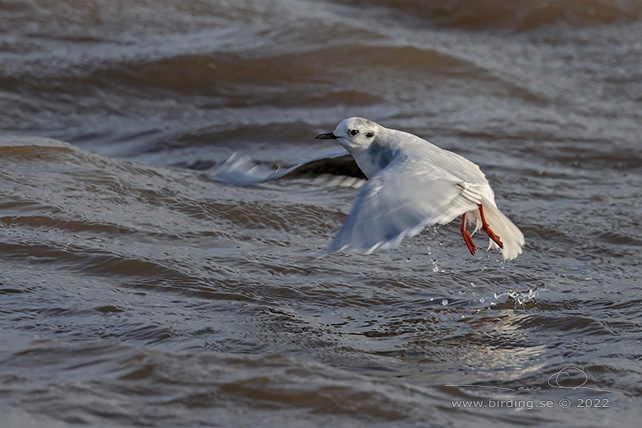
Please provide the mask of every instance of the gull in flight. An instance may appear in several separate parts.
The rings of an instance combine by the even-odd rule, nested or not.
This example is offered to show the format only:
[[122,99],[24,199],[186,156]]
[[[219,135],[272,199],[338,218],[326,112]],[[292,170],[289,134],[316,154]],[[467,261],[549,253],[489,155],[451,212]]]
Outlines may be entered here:
[[418,235],[427,225],[446,224],[461,216],[461,233],[470,252],[475,254],[475,245],[468,229],[473,225],[473,234],[481,229],[491,238],[489,248],[500,248],[504,259],[511,260],[520,255],[525,241],[522,233],[496,206],[493,191],[479,166],[457,154],[440,148],[413,134],[386,128],[368,119],[353,117],[340,122],[334,132],[318,135],[316,139],[334,139],[350,153],[369,181],[359,189],[357,198],[344,224],[327,251],[332,252],[351,250],[369,253],[379,249],[398,247],[403,238]]

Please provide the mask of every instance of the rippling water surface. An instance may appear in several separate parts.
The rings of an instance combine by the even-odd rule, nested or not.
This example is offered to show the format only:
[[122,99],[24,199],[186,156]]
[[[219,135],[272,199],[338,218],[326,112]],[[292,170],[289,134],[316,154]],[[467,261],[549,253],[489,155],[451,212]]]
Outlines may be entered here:
[[[407,0],[143,1],[2,0],[0,4],[0,398],[3,427],[127,426],[342,427],[379,426],[639,426],[642,386],[642,282],[640,223],[642,174],[642,7],[638,1],[411,1]],[[496,252],[469,255],[455,225],[429,229],[394,250],[371,254],[320,255],[340,227],[357,191],[326,177],[299,177],[239,188],[216,180],[216,170],[233,154],[248,156],[264,168],[286,167],[339,149],[313,136],[331,131],[342,118],[357,115],[417,134],[479,163],[496,191],[499,206],[523,230],[528,244],[515,262],[503,262]],[[468,400],[483,407],[462,408]]]

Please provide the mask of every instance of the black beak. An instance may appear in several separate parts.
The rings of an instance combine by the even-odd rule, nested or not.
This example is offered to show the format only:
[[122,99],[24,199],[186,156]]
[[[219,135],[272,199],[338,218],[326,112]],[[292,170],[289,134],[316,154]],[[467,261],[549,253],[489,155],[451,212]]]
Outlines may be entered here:
[[326,134],[321,134],[316,136],[315,139],[335,139],[339,138],[332,133],[324,133]]

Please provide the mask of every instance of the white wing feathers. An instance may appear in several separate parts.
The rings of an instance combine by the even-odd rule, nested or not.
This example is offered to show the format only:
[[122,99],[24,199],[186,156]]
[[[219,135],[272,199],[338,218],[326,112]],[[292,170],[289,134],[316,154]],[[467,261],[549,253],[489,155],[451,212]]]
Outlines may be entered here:
[[400,156],[389,165],[374,176],[359,190],[357,199],[348,217],[328,251],[353,250],[362,251],[368,254],[377,249],[395,247],[407,236],[413,236],[421,232],[426,225],[448,223],[463,213],[475,210],[489,187],[481,175],[483,182],[477,183],[468,183],[441,168],[414,161],[410,157]]

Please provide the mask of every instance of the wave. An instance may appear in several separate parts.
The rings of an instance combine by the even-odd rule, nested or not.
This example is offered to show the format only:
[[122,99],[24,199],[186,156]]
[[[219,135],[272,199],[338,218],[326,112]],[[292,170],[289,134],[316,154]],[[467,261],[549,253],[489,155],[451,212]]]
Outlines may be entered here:
[[347,0],[351,4],[360,3],[375,4],[440,25],[452,27],[492,28],[526,30],[559,23],[563,23],[572,26],[581,26],[613,23],[618,21],[627,22],[637,22],[642,20],[642,4],[636,0],[611,1],[607,0],[514,0],[510,1],[496,0],[441,0],[437,1],[427,0],[418,1],[412,0],[377,0],[365,2]]

